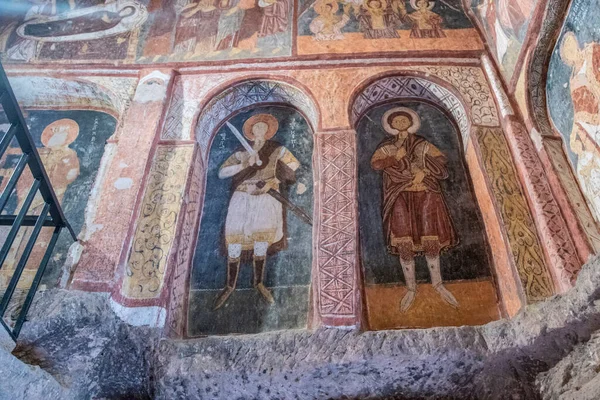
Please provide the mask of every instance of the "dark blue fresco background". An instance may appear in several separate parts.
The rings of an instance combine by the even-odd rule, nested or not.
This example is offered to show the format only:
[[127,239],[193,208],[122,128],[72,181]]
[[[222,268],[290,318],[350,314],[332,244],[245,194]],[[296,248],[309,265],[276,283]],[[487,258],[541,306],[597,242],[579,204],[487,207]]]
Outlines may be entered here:
[[[78,138],[68,146],[75,150],[79,159],[80,167],[80,173],[76,180],[68,186],[61,204],[65,215],[77,235],[83,227],[85,216],[85,210],[100,164],[106,141],[116,130],[116,119],[110,115],[102,112],[85,110],[67,110],[63,111],[43,110],[30,110],[25,114],[27,124],[37,147],[43,147],[40,139],[44,128],[54,121],[66,118],[74,120],[80,127]],[[65,261],[69,248],[73,241],[67,231],[63,229],[43,278],[42,283],[51,287],[56,285],[61,276],[61,268]],[[3,168],[14,167],[20,155],[9,155]],[[14,191],[7,208],[7,212],[13,212],[16,207],[16,198]],[[4,114],[0,112],[0,123],[6,122]]]
[[[389,136],[381,126],[381,120],[384,113],[394,107],[402,106],[411,108],[421,116],[422,124],[418,134],[426,139],[446,155],[448,162],[449,178],[441,182],[442,191],[459,240],[458,245],[442,253],[440,260],[443,280],[458,280],[473,279],[490,276],[489,254],[481,214],[475,200],[471,184],[467,174],[458,136],[452,124],[444,114],[433,106],[423,103],[409,102],[389,104],[372,109],[359,122],[357,131],[358,141],[359,209],[361,257],[366,283],[371,284],[395,283],[404,281],[398,257],[388,253],[383,232],[381,211],[382,207],[382,172],[373,170],[370,164],[370,159],[380,143]],[[424,257],[420,255],[416,262],[417,279],[429,282],[429,275]]]
[[[241,150],[241,145],[224,124],[215,137],[210,150],[205,195],[198,240],[193,263],[191,289],[222,289],[226,279],[226,264],[227,260],[224,236],[224,226],[231,192],[231,179],[218,179],[218,170],[225,160],[236,151]],[[296,184],[291,185],[288,191],[288,198],[295,204],[301,207],[308,215],[312,216],[313,191],[312,158],[313,144],[312,132],[304,118],[295,109],[279,106],[264,106],[237,114],[229,120],[241,133],[243,124],[252,114],[267,113],[274,115],[279,120],[279,130],[271,140],[277,141],[286,147],[294,154],[301,164],[300,168],[296,171]],[[266,286],[309,285],[312,255],[312,228],[287,211],[287,224],[288,248],[267,258]],[[252,288],[252,261],[242,263],[237,288]],[[308,187],[303,195],[296,195],[296,186],[299,181]]]
[[[568,144],[573,124],[574,112],[571,96],[570,79],[573,69],[562,61],[560,55],[560,46],[565,33],[569,31],[574,32],[582,49],[585,44],[593,42],[600,43],[600,0],[574,0],[572,4],[567,18],[564,24],[552,55],[548,71],[547,84],[547,100],[549,112],[553,122]],[[567,147],[568,153],[573,165],[577,164],[576,155]]]

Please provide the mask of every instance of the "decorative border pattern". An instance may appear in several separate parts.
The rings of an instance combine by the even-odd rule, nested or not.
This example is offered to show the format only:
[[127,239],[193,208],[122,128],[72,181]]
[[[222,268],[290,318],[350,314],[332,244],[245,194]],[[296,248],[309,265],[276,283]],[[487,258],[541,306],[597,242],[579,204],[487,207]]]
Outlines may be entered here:
[[547,0],[546,9],[538,37],[537,45],[532,55],[528,70],[528,79],[529,105],[533,122],[542,135],[554,136],[554,131],[550,122],[547,108],[546,89],[546,78],[551,57],[569,7],[571,1],[555,0]]
[[528,302],[541,301],[554,294],[554,290],[551,277],[544,259],[543,248],[537,235],[535,225],[522,189],[517,177],[517,172],[508,145],[501,128],[493,128],[479,127],[475,133],[480,150],[483,166],[485,170],[504,225],[516,267]]
[[329,134],[321,134],[317,136],[318,150],[319,157],[318,161],[320,181],[319,199],[320,203],[318,216],[319,220],[319,227],[317,235],[317,252],[318,274],[317,285],[320,317],[358,319],[357,301],[358,291],[357,256],[356,165],[355,131],[346,131]]
[[558,138],[544,138],[543,143],[551,163],[565,191],[570,203],[573,208],[584,231],[592,247],[596,252],[600,252],[600,232],[583,196],[580,188],[563,148],[562,139]]
[[200,114],[196,130],[196,139],[200,146],[204,160],[208,152],[211,139],[217,126],[224,121],[233,113],[246,107],[263,103],[287,103],[302,111],[315,128],[317,126],[318,112],[314,103],[306,94],[291,85],[279,82],[266,80],[255,80],[240,83],[226,90],[211,100]]
[[531,196],[534,210],[540,227],[540,233],[550,258],[551,265],[557,269],[558,274],[557,278],[562,290],[568,290],[575,282],[578,273],[582,265],[579,259],[566,222],[563,217],[549,185],[547,177],[536,151],[532,145],[531,139],[522,124],[510,118],[508,125],[510,136],[509,144],[513,145],[513,152],[524,177],[525,184]]
[[484,126],[499,126],[500,124],[496,106],[486,78],[481,68],[476,67],[446,66],[416,66],[410,68],[413,70],[422,71],[441,79],[449,83],[460,93],[464,100],[471,108],[470,116],[473,124]]
[[163,286],[166,266],[170,251],[175,240],[178,219],[188,176],[188,171],[193,151],[193,145],[183,146],[164,145],[158,147],[149,175],[137,225],[122,287],[122,294],[130,298],[141,299],[159,298]]

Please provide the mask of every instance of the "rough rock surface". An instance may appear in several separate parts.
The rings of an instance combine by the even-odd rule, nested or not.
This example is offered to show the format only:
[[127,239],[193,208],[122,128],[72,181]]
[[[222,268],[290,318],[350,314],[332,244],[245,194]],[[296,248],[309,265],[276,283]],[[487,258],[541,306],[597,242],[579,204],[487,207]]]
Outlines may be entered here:
[[587,343],[576,346],[574,350],[566,357],[550,370],[539,375],[537,382],[541,393],[544,399],[579,400],[596,400],[600,398],[600,333],[597,332]]
[[[190,340],[160,339],[160,330],[127,326],[109,308],[107,295],[59,290],[48,291],[38,296],[14,354],[24,362],[39,366],[54,377],[73,398],[242,399],[349,399],[355,398],[417,399],[558,399],[600,398],[599,357],[600,331],[600,258],[587,265],[581,273],[576,287],[566,294],[526,308],[513,319],[499,321],[478,327],[441,328],[422,330],[364,332],[324,329],[314,331],[288,331],[254,335],[213,337]],[[23,387],[16,379],[11,386]],[[2,381],[0,390],[9,390]]]

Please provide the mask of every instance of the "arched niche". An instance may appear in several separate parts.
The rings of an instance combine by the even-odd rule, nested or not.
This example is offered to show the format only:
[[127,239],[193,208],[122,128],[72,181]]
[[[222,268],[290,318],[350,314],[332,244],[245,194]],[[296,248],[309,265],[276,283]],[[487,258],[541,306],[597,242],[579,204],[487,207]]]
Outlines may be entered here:
[[291,84],[282,81],[263,79],[253,79],[235,83],[227,83],[223,90],[214,95],[206,104],[199,113],[198,120],[195,130],[195,138],[199,145],[204,159],[209,149],[210,142],[219,126],[223,123],[227,117],[238,111],[257,104],[287,104],[298,110],[306,118],[314,132],[319,124],[319,111],[313,99],[302,90]]
[[[100,197],[98,188],[103,180],[107,155],[112,145],[106,143],[117,131],[120,118],[130,98],[128,93],[132,92],[137,79],[119,78],[121,95],[110,89],[110,81],[107,87],[92,81],[96,78],[64,79],[38,76],[10,77],[11,84],[22,109],[25,120],[57,197],[70,224],[80,239],[84,239],[94,223],[95,210]],[[55,249],[41,282],[49,288],[64,285],[72,267],[71,263],[73,238],[65,231],[59,238]],[[42,230],[19,281],[11,308],[18,310],[23,303],[51,235],[51,231]],[[16,238],[11,252],[0,274],[0,289],[5,288],[13,274],[32,227],[23,227]],[[24,201],[33,179],[27,166],[7,204],[6,212],[13,214]],[[21,155],[21,150],[14,138],[0,160],[0,174],[5,177],[3,188],[13,172]],[[0,111],[0,134],[6,132],[9,126],[4,114]],[[30,209],[30,213],[39,213],[43,205],[36,198]],[[8,313],[6,322],[12,324],[17,314]]]
[[[208,101],[200,113],[195,132],[199,145],[200,169],[197,174],[203,183],[196,200],[198,227],[193,238],[194,244],[188,275],[186,312],[178,314],[173,300],[170,309],[185,319],[184,335],[192,337],[209,334],[252,333],[283,329],[304,328],[309,325],[312,259],[313,169],[313,126],[317,126],[318,115],[313,101],[300,90],[286,83],[268,80],[256,80],[234,84]],[[277,126],[275,135],[267,141],[260,153],[264,167],[254,171],[243,163],[248,152],[233,132],[231,126],[252,146],[252,125],[264,121],[270,129],[274,120]],[[276,191],[275,196],[260,188],[262,181]],[[223,173],[224,169],[239,166],[240,170],[232,175]],[[264,172],[276,165],[274,177]],[[301,210],[294,212],[286,200]],[[224,295],[228,286],[233,290]],[[171,325],[182,325],[173,320]],[[277,193],[286,199],[278,198]]]
[[[426,327],[446,325],[480,324],[499,318],[505,311],[504,303],[513,293],[498,291],[503,286],[496,283],[502,269],[513,279],[512,266],[495,251],[490,251],[491,246],[506,246],[506,243],[490,243],[489,232],[501,230],[497,221],[482,217],[481,199],[492,196],[481,180],[474,186],[474,176],[480,177],[485,174],[478,162],[467,162],[465,155],[468,149],[474,155],[471,143],[472,127],[469,114],[460,95],[452,88],[427,77],[397,75],[376,78],[362,85],[355,95],[350,107],[350,118],[357,135],[358,188],[359,196],[359,220],[380,225],[374,234],[384,236],[383,210],[379,207],[383,204],[383,188],[363,187],[383,182],[382,177],[361,176],[361,171],[368,167],[379,147],[385,145],[386,132],[381,120],[384,112],[396,107],[405,107],[417,112],[425,112],[422,129],[428,130],[421,135],[429,144],[429,148],[453,164],[447,173],[449,177],[439,179],[440,192],[450,219],[455,226],[454,231],[460,242],[478,247],[475,252],[464,248],[457,252],[455,246],[439,246],[438,259],[440,263],[442,285],[451,293],[452,297],[442,296],[432,282],[433,274],[424,248],[413,247],[411,255],[404,257],[415,261],[416,295],[412,303],[403,309],[402,301],[408,290],[404,271],[398,251],[389,251],[388,237],[378,238],[378,249],[365,249],[365,233],[359,225],[362,269],[365,281],[363,287],[364,304],[370,327],[374,329],[384,329],[398,327]],[[365,268],[365,257],[378,252],[388,253],[382,258],[395,270],[378,278]],[[461,270],[460,265],[444,268],[444,262],[483,264]],[[443,180],[456,179],[460,174],[460,191],[447,190],[452,183]],[[364,137],[366,124],[379,131],[372,139]],[[366,207],[362,197],[367,193],[380,197]],[[369,285],[380,284],[384,290],[372,291]],[[430,200],[422,199],[413,205],[419,206]],[[430,302],[427,297],[436,296],[436,302]],[[467,311],[467,302],[474,308]],[[372,312],[379,312],[383,315],[374,316]],[[484,210],[489,213],[490,202]],[[448,196],[467,196],[459,199]],[[520,302],[519,298],[507,300]],[[386,306],[388,299],[395,299]],[[378,310],[370,309],[373,304]],[[456,201],[464,203],[457,206]]]

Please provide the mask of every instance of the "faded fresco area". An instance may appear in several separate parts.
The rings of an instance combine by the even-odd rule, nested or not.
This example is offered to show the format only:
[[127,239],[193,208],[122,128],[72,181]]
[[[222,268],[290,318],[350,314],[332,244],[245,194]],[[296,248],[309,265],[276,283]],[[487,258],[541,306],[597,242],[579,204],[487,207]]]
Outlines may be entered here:
[[441,111],[425,103],[395,103],[374,108],[362,118],[357,129],[358,147],[360,252],[365,281],[365,291],[369,324],[372,329],[382,329],[406,327],[424,327],[486,323],[499,317],[495,287],[491,277],[489,250],[482,221],[465,165],[458,136],[453,125]]
[[600,16],[600,0],[575,0],[572,4],[550,62],[547,81],[548,107],[552,121],[564,139],[570,160],[575,170],[578,181],[597,220],[600,216],[600,26],[597,21]]
[[[55,192],[66,216],[76,233],[81,231],[86,221],[86,209],[104,150],[105,142],[115,132],[116,120],[112,116],[98,111],[64,111],[32,110],[25,113],[27,123]],[[51,287],[56,286],[63,273],[62,268],[73,240],[67,231],[63,230],[59,238],[41,283]],[[52,228],[43,228],[38,239],[19,283],[18,289],[28,289],[39,265],[52,234]],[[6,287],[19,260],[32,228],[21,227],[0,273],[0,287]],[[3,213],[13,215],[19,211],[33,181],[31,174],[27,167]],[[22,154],[15,138],[0,162],[0,188],[4,188]],[[43,198],[38,194],[30,207],[28,215],[39,215],[43,207]],[[7,122],[0,119],[0,133],[5,133],[9,126]]]
[[537,0],[521,0],[517,1],[505,0],[471,0],[471,7],[482,28],[488,44],[502,71],[506,80],[511,80],[515,71],[534,11],[538,2]]
[[360,0],[348,1],[326,0],[300,0],[299,5],[298,38],[298,54],[322,54],[375,52],[384,53],[397,51],[458,50],[471,50],[482,49],[482,44],[468,17],[464,14],[460,0],[435,1],[419,0]]
[[290,0],[166,0],[161,2],[144,0],[123,0],[108,2],[101,0],[49,0],[40,2],[17,1],[2,7],[5,16],[0,17],[0,49],[4,60],[14,62],[81,61],[118,61],[126,63],[143,63],[273,57],[291,55],[291,21],[294,3]]
[[[253,333],[280,329],[303,328],[307,325],[312,251],[312,214],[313,192],[312,159],[313,141],[312,132],[304,118],[294,109],[278,106],[254,108],[231,117],[219,130],[212,143],[207,172],[204,203],[197,245],[194,257],[189,300],[188,336],[231,333]],[[236,133],[253,148],[252,153],[243,147]]]

